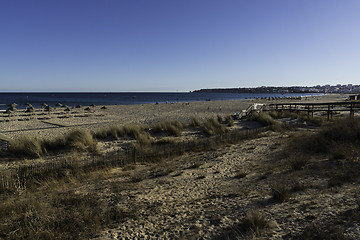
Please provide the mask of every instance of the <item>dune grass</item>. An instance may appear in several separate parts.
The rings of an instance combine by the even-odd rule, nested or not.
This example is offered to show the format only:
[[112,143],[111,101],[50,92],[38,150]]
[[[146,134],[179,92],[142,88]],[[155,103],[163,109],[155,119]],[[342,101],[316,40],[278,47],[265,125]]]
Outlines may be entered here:
[[20,157],[38,158],[43,156],[46,153],[50,151],[70,150],[79,151],[86,151],[94,153],[98,153],[97,142],[93,137],[91,133],[85,130],[74,130],[67,135],[63,137],[59,137],[52,140],[41,139],[37,137],[21,137],[14,140],[10,142],[8,150],[13,156]]
[[152,127],[152,132],[156,134],[164,134],[169,136],[173,136],[177,137],[180,136],[184,129],[185,129],[186,125],[182,123],[177,120],[167,120],[154,124]]
[[135,213],[135,209],[131,212],[125,211],[118,207],[116,202],[106,201],[95,195],[89,196],[86,192],[80,194],[70,190],[82,185],[84,181],[92,181],[107,174],[103,169],[97,172],[87,175],[77,172],[68,174],[63,178],[59,180],[50,178],[41,180],[45,187],[33,189],[28,189],[20,194],[16,194],[2,195],[2,200],[0,206],[0,239],[90,239],[96,236],[97,233],[110,223],[118,223]]
[[121,137],[133,139],[138,141],[139,143],[144,144],[148,144],[152,142],[152,138],[148,132],[147,133],[148,128],[147,126],[138,124],[140,125],[134,125],[116,126],[112,126],[98,131],[93,133],[94,138],[99,139],[105,139],[116,140],[120,138]]
[[17,157],[24,156],[32,158],[40,157],[43,155],[44,151],[45,150],[41,140],[39,138],[35,137],[32,138],[28,137],[20,137],[12,141],[7,150]]
[[193,116],[190,120],[189,127],[193,127],[194,128],[199,127],[201,126],[201,122],[198,118],[194,117]]
[[289,163],[293,170],[302,170],[307,164],[309,169],[312,168],[312,158],[326,158],[329,160],[318,163],[317,168],[322,168],[327,175],[329,187],[337,186],[349,182],[357,182],[360,178],[358,173],[360,170],[359,162],[360,162],[360,118],[348,118],[344,119],[338,120],[331,125],[324,126],[321,130],[316,133],[308,134],[310,133],[296,135],[288,145],[288,146],[284,151],[291,155]]
[[224,133],[228,131],[226,127],[219,122],[219,118],[215,119],[216,118],[211,118],[209,119],[203,123],[201,127],[204,134],[209,136],[213,135],[220,134]]
[[[297,149],[302,152],[307,153],[324,153],[333,154],[337,151],[344,149],[344,147],[352,149],[353,145],[360,146],[360,119],[356,118],[355,119],[349,118],[337,120],[334,124],[325,127],[317,133],[309,135],[303,134],[295,138],[292,144],[292,148]],[[348,152],[351,153],[350,149]]]
[[264,215],[258,211],[254,210],[252,210],[248,212],[247,211],[244,224],[247,230],[250,230],[253,236],[261,236],[264,231],[273,227],[273,222],[270,220]]
[[281,124],[272,117],[272,116],[267,113],[263,112],[259,112],[261,113],[252,113],[250,117],[250,120],[256,121],[260,123],[263,126],[273,126]]

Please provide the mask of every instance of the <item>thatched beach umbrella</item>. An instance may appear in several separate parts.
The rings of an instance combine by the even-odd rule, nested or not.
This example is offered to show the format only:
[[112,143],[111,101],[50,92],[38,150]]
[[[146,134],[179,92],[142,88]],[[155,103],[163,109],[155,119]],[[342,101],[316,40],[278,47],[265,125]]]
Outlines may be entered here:
[[16,108],[17,104],[15,103],[11,103],[13,104],[8,105],[10,110],[12,111],[16,111],[17,109]]
[[35,110],[36,109],[32,106],[28,106],[25,112],[30,113],[34,112]]

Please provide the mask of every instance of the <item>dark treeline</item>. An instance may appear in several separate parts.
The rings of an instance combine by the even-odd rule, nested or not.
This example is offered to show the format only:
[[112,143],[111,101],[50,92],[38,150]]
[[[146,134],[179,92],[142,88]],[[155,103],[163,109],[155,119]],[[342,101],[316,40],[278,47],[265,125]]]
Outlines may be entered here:
[[212,93],[216,92],[223,93],[282,93],[280,92],[289,93],[313,93],[318,91],[314,91],[312,88],[302,87],[257,87],[255,88],[227,88],[207,89],[203,89],[193,91],[195,92],[203,92]]

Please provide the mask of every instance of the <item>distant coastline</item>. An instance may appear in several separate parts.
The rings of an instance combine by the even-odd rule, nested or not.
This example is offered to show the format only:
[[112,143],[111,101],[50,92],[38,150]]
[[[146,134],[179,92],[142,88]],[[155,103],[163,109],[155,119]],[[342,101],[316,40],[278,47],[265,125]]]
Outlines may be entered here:
[[267,86],[258,87],[250,88],[223,88],[205,89],[195,90],[192,92],[209,93],[254,93],[258,94],[269,93],[322,93],[343,93],[347,94],[354,93],[360,93],[360,85],[347,84],[343,85],[340,84],[336,85],[318,85],[310,87],[304,86],[277,87]]

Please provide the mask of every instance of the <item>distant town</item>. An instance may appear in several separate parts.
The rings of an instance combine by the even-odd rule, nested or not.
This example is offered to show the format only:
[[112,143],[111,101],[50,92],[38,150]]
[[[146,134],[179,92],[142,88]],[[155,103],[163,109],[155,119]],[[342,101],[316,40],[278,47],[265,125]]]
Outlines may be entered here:
[[360,93],[360,85],[347,84],[345,85],[338,84],[333,86],[329,85],[319,85],[310,87],[304,86],[279,87],[266,86],[251,88],[225,88],[207,89],[203,89],[192,91],[195,92],[208,92],[231,93],[342,93],[347,94],[356,93]]

